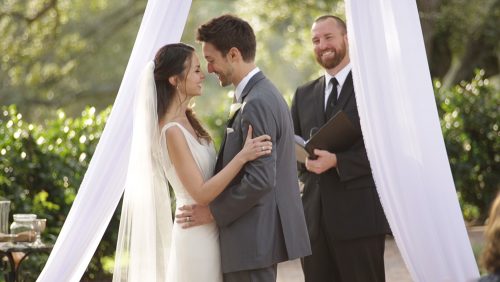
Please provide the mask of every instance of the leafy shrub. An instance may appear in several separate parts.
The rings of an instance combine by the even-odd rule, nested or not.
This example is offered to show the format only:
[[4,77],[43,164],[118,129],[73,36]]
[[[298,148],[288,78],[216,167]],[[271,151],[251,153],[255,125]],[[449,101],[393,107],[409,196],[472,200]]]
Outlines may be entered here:
[[[70,209],[105,124],[110,108],[96,115],[94,107],[85,109],[80,117],[74,119],[66,117],[63,111],[56,111],[57,117],[44,125],[27,123],[13,105],[8,107],[2,106],[0,114],[0,195],[11,201],[11,223],[13,213],[35,213],[40,218],[47,218],[47,228],[43,235],[44,242],[54,242],[63,224]],[[86,277],[95,278],[106,275],[103,270],[100,258],[114,255],[117,229],[116,213],[115,219],[110,225],[89,266]],[[23,267],[26,277],[35,277],[23,263]],[[44,260],[43,256],[32,256],[31,261],[35,260],[39,257]]]
[[442,129],[448,153],[449,159],[462,209],[465,219],[482,223],[487,215],[488,209],[496,194],[500,189],[500,144],[499,121],[500,87],[484,78],[484,71],[477,71],[475,77],[469,82],[464,81],[450,89],[443,89],[439,81],[435,82],[435,90],[438,102],[438,108],[440,112]]

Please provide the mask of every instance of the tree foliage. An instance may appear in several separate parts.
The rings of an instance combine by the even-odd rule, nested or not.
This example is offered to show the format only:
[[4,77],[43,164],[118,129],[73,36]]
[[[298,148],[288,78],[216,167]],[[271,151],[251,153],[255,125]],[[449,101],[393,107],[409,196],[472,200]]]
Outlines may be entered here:
[[477,71],[476,76],[469,82],[464,81],[450,89],[444,88],[438,80],[435,84],[441,120],[441,125],[456,186],[464,215],[466,219],[483,222],[486,218],[490,204],[500,189],[500,140],[499,121],[500,87],[484,78],[485,71]]
[[[100,111],[114,102],[147,0],[33,0],[27,1],[5,0],[0,5],[0,100],[4,105],[16,104],[28,120],[43,117],[53,108],[62,108],[71,116],[76,116],[85,105],[93,105]],[[310,26],[317,16],[328,13],[344,16],[344,2],[337,0],[277,0],[263,1],[241,0],[194,0],[182,40],[200,48],[194,39],[196,27],[214,16],[229,12],[238,14],[248,20],[256,30],[258,42],[257,63],[289,99],[297,86],[321,72],[314,60],[310,40]],[[440,80],[446,88],[463,80],[471,80],[475,68],[485,69],[485,77],[490,77],[499,73],[499,45],[500,31],[497,27],[500,14],[500,0],[417,0],[430,68],[433,77]],[[198,103],[209,109],[227,94],[217,86],[217,80],[209,76],[204,97],[200,98]],[[204,108],[198,107],[200,113],[208,112]]]
[[43,116],[47,109],[64,108],[72,112],[80,112],[83,105],[96,104],[101,109],[112,103],[115,96],[139,25],[139,21],[145,6],[145,1],[99,0],[35,0],[27,1],[5,0],[0,5],[0,74],[0,99],[3,104],[17,104],[20,111],[26,113],[32,118]]
[[500,43],[499,45],[500,31],[498,27],[498,20],[500,16],[500,0],[492,0],[470,1],[464,0],[417,0],[425,44],[432,76],[443,81],[443,85],[447,88],[458,83],[463,80],[470,80],[474,76],[474,69],[483,69],[487,78],[499,73],[500,69],[499,61]]

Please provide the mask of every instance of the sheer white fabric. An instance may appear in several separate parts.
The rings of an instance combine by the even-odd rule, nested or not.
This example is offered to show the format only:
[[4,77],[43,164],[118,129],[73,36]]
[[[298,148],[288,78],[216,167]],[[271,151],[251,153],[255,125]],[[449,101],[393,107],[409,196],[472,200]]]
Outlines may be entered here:
[[191,0],[150,0],[147,5],[130,59],[112,111],[74,202],[49,258],[42,272],[37,281],[79,281],[95,251],[123,193],[129,163],[130,147],[132,140],[132,123],[134,98],[138,85],[140,74],[147,62],[152,60],[156,51],[165,44],[179,41],[185,24],[191,3]]
[[376,0],[364,1],[346,0],[347,24],[354,83],[364,139],[380,197],[397,244],[413,279],[417,281],[470,281],[479,275],[460,210],[441,132],[415,0]]
[[167,268],[170,251],[172,221],[169,192],[166,177],[168,155],[166,149],[166,143],[161,141],[158,121],[156,91],[154,76],[154,62],[149,62],[143,72],[140,86],[134,102],[133,129],[128,171],[126,178],[116,253],[113,281],[166,281]]

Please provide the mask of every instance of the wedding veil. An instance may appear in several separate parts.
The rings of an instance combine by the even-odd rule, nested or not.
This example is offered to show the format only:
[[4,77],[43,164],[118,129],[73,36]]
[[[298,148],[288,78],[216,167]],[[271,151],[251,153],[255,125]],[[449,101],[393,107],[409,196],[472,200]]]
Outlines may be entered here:
[[116,254],[113,281],[165,281],[170,247],[172,223],[169,192],[165,174],[166,170],[166,143],[160,141],[160,136],[157,113],[156,89],[154,78],[154,62],[149,62],[143,72],[141,81],[135,101],[135,108],[133,120],[133,131],[129,165],[125,186]]
[[[157,217],[157,213],[139,209],[151,207],[130,204],[130,198],[138,196],[133,192],[145,186],[143,181],[146,177],[132,181],[127,175],[127,171],[134,171],[129,164],[136,164],[140,170],[144,163],[138,163],[137,157],[128,156],[133,150],[135,155],[140,154],[130,147],[132,143],[140,145],[144,142],[132,137],[133,124],[145,126],[146,116],[141,124],[132,120],[138,117],[134,112],[138,83],[141,72],[159,48],[168,43],[179,42],[191,4],[191,0],[149,0],[139,30],[115,103],[73,204],[45,266],[37,281],[41,282],[64,281],[80,281],[104,233],[124,191],[125,182],[142,184],[135,189],[125,193],[125,205],[122,226],[122,230],[130,235],[120,235],[119,247],[126,245],[130,246],[119,251],[116,281],[128,279],[138,281],[162,281],[162,277],[157,277],[156,272],[162,275],[166,266],[166,254],[168,249],[164,240],[169,234],[157,234],[166,226],[155,226],[160,222],[169,222]],[[170,211],[167,202],[156,202],[160,197],[154,196],[155,209]],[[156,240],[147,240],[144,235],[149,231],[141,228],[154,228],[155,234],[149,235]],[[160,191],[149,190],[141,198],[148,199]],[[151,155],[151,147],[139,146],[144,155]],[[144,273],[137,280],[137,270],[143,266]],[[150,270],[160,264],[162,269]],[[152,256],[146,255],[146,252],[152,252]],[[159,215],[168,218],[169,214]],[[122,267],[126,262],[129,268]],[[134,175],[139,176],[139,172],[135,171]],[[147,118],[154,121],[154,117]]]

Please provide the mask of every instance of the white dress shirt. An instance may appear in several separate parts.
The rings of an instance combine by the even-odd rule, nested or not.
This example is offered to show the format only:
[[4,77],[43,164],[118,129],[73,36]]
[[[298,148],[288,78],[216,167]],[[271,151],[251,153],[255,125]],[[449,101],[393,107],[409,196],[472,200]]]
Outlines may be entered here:
[[326,105],[333,86],[330,82],[331,78],[335,77],[338,81],[337,90],[338,95],[340,95],[342,87],[348,75],[352,68],[350,63],[349,63],[341,70],[334,76],[332,76],[329,74],[325,72],[325,93],[324,98],[325,96],[324,105],[324,110],[326,110]]
[[245,76],[240,82],[237,86],[234,94],[237,102],[240,103],[241,103],[241,96],[243,91],[245,87],[249,81],[254,75],[260,71],[261,70],[257,67],[256,67]]

